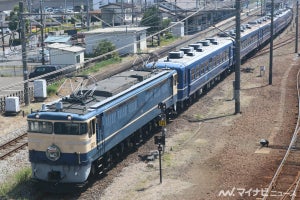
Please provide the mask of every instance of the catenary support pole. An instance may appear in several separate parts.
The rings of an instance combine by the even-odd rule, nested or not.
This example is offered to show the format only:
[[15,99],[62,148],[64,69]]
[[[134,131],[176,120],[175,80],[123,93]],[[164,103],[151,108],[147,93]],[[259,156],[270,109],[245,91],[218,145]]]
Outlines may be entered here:
[[40,28],[41,32],[41,40],[42,56],[42,64],[45,65],[45,59],[44,44],[44,30],[43,15],[43,11],[42,0],[40,0],[40,19],[41,27],[40,25],[41,29]]
[[295,46],[295,53],[298,53],[298,40],[299,28],[298,24],[299,12],[299,3],[297,0],[296,7],[296,14],[295,19],[296,27],[296,31]]
[[269,56],[270,54],[269,61],[269,85],[272,85],[272,79],[273,57],[273,47],[274,27],[274,0],[272,0],[271,3],[271,29],[270,46],[270,52]]
[[24,88],[24,100],[25,106],[28,106],[29,104],[29,94],[28,77],[27,60],[26,45],[25,28],[25,23],[23,15],[24,11],[24,6],[23,2],[19,2],[19,13],[20,13],[19,17],[21,32],[21,38],[22,54],[23,70]]
[[241,113],[240,112],[240,67],[241,63],[240,54],[240,36],[241,32],[240,27],[240,21],[241,3],[240,1],[242,0],[236,0],[236,28],[235,47],[235,56],[236,54],[235,61],[235,85],[234,89],[235,103],[235,114]]

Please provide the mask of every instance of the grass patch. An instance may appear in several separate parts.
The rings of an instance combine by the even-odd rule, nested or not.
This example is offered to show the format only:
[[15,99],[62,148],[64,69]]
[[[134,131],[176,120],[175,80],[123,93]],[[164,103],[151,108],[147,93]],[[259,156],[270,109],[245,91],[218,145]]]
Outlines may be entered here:
[[204,119],[204,116],[199,114],[195,114],[197,115],[194,115],[195,119],[200,120]]
[[170,44],[174,42],[179,38],[175,37],[169,37],[167,38],[163,38],[161,41],[161,46],[165,46]]
[[162,157],[162,158],[164,165],[170,167],[172,163],[172,160],[171,155],[172,154],[168,153],[165,152]]
[[5,199],[22,199],[22,194],[24,191],[24,187],[30,182],[31,174],[31,170],[30,166],[19,171],[5,182],[4,184],[0,185],[0,199],[4,198]]
[[102,61],[97,63],[93,66],[92,66],[88,69],[81,73],[84,75],[86,75],[99,72],[101,68],[103,68],[109,65],[117,63],[119,63],[123,60],[119,57],[115,57],[105,60]]
[[50,96],[55,95],[57,92],[59,88],[62,84],[64,81],[64,79],[63,79],[61,80],[60,80],[56,82],[55,82],[52,84],[48,86],[47,87],[47,95]]

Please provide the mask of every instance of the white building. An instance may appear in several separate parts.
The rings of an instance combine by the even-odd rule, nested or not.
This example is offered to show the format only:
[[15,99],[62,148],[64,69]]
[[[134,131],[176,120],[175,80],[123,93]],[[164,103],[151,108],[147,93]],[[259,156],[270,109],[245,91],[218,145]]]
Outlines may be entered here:
[[91,31],[85,32],[84,31],[85,38],[86,48],[85,52],[88,54],[93,54],[100,41],[105,40],[109,41],[113,44],[115,45],[116,49],[118,49],[119,54],[127,54],[136,53],[139,51],[145,51],[147,48],[146,37],[146,33],[147,27],[110,27],[112,28],[96,29]]
[[[110,3],[123,3],[121,2],[131,4],[132,2],[132,0],[93,0],[93,8],[94,10],[98,10],[101,7],[109,4]],[[158,1],[156,0],[133,0],[134,5],[146,6],[144,4],[148,5],[148,6],[153,4]]]
[[74,46],[63,44],[58,43],[54,43],[49,45],[48,46],[50,57],[50,64],[53,65],[74,65],[72,64],[78,65],[82,64],[84,61],[84,51],[85,49],[79,46]]
[[185,33],[184,32],[184,23],[182,22],[171,22],[171,27],[172,25],[171,31],[173,36],[178,37],[183,37]]

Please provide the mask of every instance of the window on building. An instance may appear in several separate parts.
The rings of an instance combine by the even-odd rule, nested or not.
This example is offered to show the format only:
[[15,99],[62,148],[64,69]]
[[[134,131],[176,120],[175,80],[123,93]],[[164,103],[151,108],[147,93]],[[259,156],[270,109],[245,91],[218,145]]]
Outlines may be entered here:
[[80,55],[76,55],[76,63],[80,63]]

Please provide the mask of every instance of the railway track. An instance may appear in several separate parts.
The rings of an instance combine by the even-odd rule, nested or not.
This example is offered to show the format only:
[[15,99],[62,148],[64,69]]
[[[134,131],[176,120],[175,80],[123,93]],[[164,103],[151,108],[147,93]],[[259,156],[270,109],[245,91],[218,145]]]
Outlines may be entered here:
[[[275,50],[289,44],[293,42],[295,42],[295,37],[291,37],[287,39],[286,40],[274,43],[273,48],[273,50]],[[259,51],[249,59],[253,59],[261,56],[267,54],[269,54],[270,50],[269,52],[269,47],[264,47],[263,49]]]
[[27,139],[27,133],[22,133],[22,134],[15,138],[5,143],[0,146],[0,160],[3,160],[9,156],[20,150],[25,148],[28,144]]
[[300,137],[299,139],[300,133],[300,115],[299,117],[300,109],[300,76],[300,69],[297,75],[297,81],[298,103],[298,117],[296,126],[290,143],[283,158],[280,162],[279,166],[276,171],[268,187],[263,196],[262,200],[272,199],[272,200],[276,199],[285,200],[289,199],[292,200],[296,199],[300,199]]

